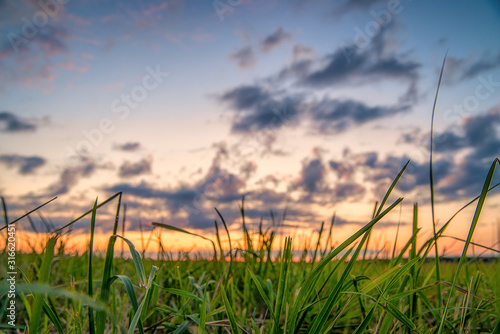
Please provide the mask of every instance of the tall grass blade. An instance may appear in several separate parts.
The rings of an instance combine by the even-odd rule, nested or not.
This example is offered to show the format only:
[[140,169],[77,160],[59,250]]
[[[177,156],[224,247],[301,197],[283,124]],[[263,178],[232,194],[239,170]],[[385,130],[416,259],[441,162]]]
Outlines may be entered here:
[[[97,204],[97,197],[96,199],[93,208],[91,216],[90,227],[90,238],[88,256],[88,280],[87,286],[88,288],[87,293],[92,299],[93,295],[93,269],[92,265],[93,255],[93,247],[95,227],[96,216]],[[88,308],[89,324],[88,322],[89,328],[89,333],[94,334],[95,333],[94,310],[90,307]]]
[[[101,282],[100,301],[105,304],[109,303],[110,289],[110,285],[108,285],[108,281],[112,275],[112,271],[114,254],[114,246],[116,238],[110,238],[108,244],[105,260],[103,275]],[[103,334],[105,329],[106,319],[106,315],[104,311],[100,311],[96,313],[96,332],[99,334]],[[113,228],[113,235],[116,235],[119,219],[119,214],[122,197],[120,193],[118,201]]]
[[152,268],[146,284],[146,294],[134,315],[128,330],[128,334],[133,334],[137,325],[140,321],[141,319],[141,315],[144,310],[145,304],[146,306],[146,301],[150,299],[150,296],[153,292],[155,286],[153,283],[158,267],[154,266],[152,266]]
[[[440,88],[445,66],[446,60],[446,55],[445,55],[442,66],[439,79],[438,85],[436,91],[433,107],[431,119],[430,144],[430,157],[429,164],[430,184],[431,206],[432,219],[433,231],[435,239],[434,241],[435,251],[436,280],[439,281],[441,280],[440,267],[438,245],[438,239],[436,236],[435,206],[435,200],[433,168],[433,140],[434,126],[435,112]],[[437,302],[437,307],[441,308],[442,303],[441,296],[441,289],[439,285],[437,287],[437,294],[436,298]]]
[[278,288],[275,307],[274,316],[275,321],[273,323],[272,330],[271,332],[275,334],[279,334],[280,332],[279,328],[281,315],[283,307],[286,303],[286,292],[287,286],[289,265],[291,260],[291,253],[292,241],[289,236],[285,241],[280,272]]
[[[51,237],[47,241],[38,277],[38,284],[47,284],[49,280],[50,270],[54,253],[54,248],[57,241],[58,235]],[[35,297],[31,313],[31,317],[29,327],[29,334],[33,334],[38,333],[38,328],[41,323],[42,313],[44,301],[44,294],[40,293],[35,293],[34,296]]]
[[294,302],[287,322],[289,326],[288,333],[295,333],[298,328],[296,328],[298,315],[303,306],[307,301],[322,271],[327,264],[362,235],[369,230],[382,218],[403,200],[403,198],[399,198],[385,210],[378,215],[362,228],[346,240],[333,251],[320,261],[307,277],[303,283],[299,293]]
[[[17,222],[23,218],[38,210],[44,206],[55,200],[58,197],[55,197],[50,200],[40,205],[34,209],[33,209],[21,216],[17,218],[10,222],[9,223],[9,224],[13,224]],[[0,228],[0,231],[8,227],[5,224],[4,226]],[[6,208],[4,208],[4,214],[5,215],[6,215],[6,211],[5,210]],[[55,232],[57,232],[56,230]]]
[[231,331],[234,334],[239,334],[241,333],[237,324],[235,316],[232,308],[231,303],[228,298],[224,285],[221,285],[221,289],[223,300],[228,318],[229,320]]
[[[55,233],[59,233],[60,232],[66,228],[72,225],[81,219],[94,211],[94,209],[91,209],[63,226],[59,228],[54,231]],[[114,199],[122,194],[121,192],[118,192],[103,202],[101,204],[97,205],[95,209],[98,209],[112,201]],[[50,201],[46,203],[42,205],[42,206],[50,202]],[[51,201],[55,199],[55,198],[51,200]]]
[[353,255],[350,260],[342,275],[337,282],[333,290],[331,291],[327,300],[321,309],[320,313],[316,315],[310,329],[310,334],[317,334],[322,333],[322,329],[326,326],[327,320],[334,307],[340,296],[340,292],[342,287],[346,281],[356,261],[358,256],[362,249],[364,244],[368,238],[368,234],[365,233],[361,241]]
[[462,267],[467,258],[467,252],[472,239],[473,234],[477,225],[488,191],[492,181],[497,163],[500,163],[500,161],[497,157],[493,162],[488,173],[475,211],[463,251],[461,256],[454,276],[452,285],[445,308],[443,314],[438,333],[439,334],[443,333],[446,318],[450,307],[451,298],[456,285],[459,274]]

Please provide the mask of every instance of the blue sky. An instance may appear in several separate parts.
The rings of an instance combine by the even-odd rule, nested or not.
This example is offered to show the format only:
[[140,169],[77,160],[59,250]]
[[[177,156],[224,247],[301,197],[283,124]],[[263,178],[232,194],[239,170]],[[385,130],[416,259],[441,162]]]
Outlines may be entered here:
[[[56,195],[60,198],[42,211],[59,225],[89,207],[97,195],[101,200],[123,190],[129,207],[129,230],[138,229],[138,221],[165,221],[177,226],[213,232],[214,205],[225,214],[235,229],[239,226],[238,203],[245,194],[250,219],[257,221],[262,217],[269,223],[269,211],[288,208],[290,225],[314,230],[336,210],[339,224],[347,231],[368,220],[375,201],[379,200],[398,172],[410,158],[410,167],[395,193],[405,197],[403,208],[380,225],[381,234],[391,235],[398,220],[408,221],[413,202],[420,202],[423,212],[422,226],[429,231],[429,138],[431,110],[441,65],[447,51],[448,57],[436,113],[435,170],[438,216],[443,221],[479,193],[492,160],[500,154],[500,5],[498,1],[317,1],[280,1],[226,0],[201,2],[171,1],[0,1],[0,192],[16,215]],[[484,225],[478,237],[490,244],[491,230],[496,225],[499,197],[493,193],[485,212]],[[467,230],[468,216],[457,222],[457,236]],[[109,231],[109,217],[103,216],[102,231]]]

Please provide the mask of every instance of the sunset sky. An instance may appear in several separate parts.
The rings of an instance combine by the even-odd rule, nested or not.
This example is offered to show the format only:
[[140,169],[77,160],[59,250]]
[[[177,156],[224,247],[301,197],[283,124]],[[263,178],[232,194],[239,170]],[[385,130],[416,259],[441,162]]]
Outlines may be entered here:
[[[404,204],[379,223],[376,228],[378,241],[392,240],[399,221],[403,238],[409,237],[413,202],[420,203],[422,235],[428,237],[432,230],[430,211],[429,162],[431,112],[443,58],[448,54],[435,117],[434,168],[438,225],[447,221],[454,212],[480,193],[487,172],[500,150],[500,1],[361,1],[277,1],[239,0],[191,1],[0,0],[0,195],[6,198],[10,220],[57,195],[58,199],[39,212],[59,227],[92,207],[96,196],[100,202],[122,190],[127,208],[127,232],[138,231],[140,221],[147,230],[156,220],[210,236],[213,232],[216,206],[235,232],[241,229],[238,206],[244,194],[250,226],[262,218],[269,225],[271,208],[278,218],[287,207],[286,225],[306,236],[336,212],[336,240],[341,240],[369,221],[375,201],[379,201],[396,175],[410,158],[411,164],[392,197],[405,196]],[[488,198],[475,240],[491,247],[497,240],[500,198],[496,190]],[[473,207],[459,216],[448,234],[465,239],[473,213]],[[98,217],[98,232],[109,236],[111,206]],[[165,241],[168,246],[191,248],[196,241],[177,236]],[[88,234],[88,219],[76,223],[76,228]],[[18,223],[29,232],[28,221]]]

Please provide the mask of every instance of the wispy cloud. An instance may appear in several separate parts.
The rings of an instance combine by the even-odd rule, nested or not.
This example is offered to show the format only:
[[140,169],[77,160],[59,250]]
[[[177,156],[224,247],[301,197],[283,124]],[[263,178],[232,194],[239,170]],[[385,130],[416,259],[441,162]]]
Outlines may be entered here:
[[137,151],[141,148],[141,144],[138,142],[129,142],[122,144],[118,144],[114,145],[113,149],[127,152]]
[[219,99],[223,102],[228,103],[232,108],[235,113],[231,130],[235,133],[247,133],[270,129],[277,129],[285,125],[296,124],[297,118],[301,111],[302,105],[302,99],[298,96],[286,96],[282,97],[277,94],[273,95],[260,86],[241,86],[224,93]]
[[409,111],[409,107],[405,106],[378,106],[370,107],[359,101],[349,100],[341,100],[325,98],[318,103],[314,104],[311,108],[312,119],[317,130],[321,133],[328,134],[341,132],[353,127],[381,118],[387,117],[402,112]]
[[152,159],[148,158],[146,158],[136,162],[125,161],[120,167],[119,170],[119,176],[123,178],[128,177],[151,173],[151,171]]
[[0,162],[5,164],[9,167],[17,167],[20,174],[25,175],[34,173],[36,169],[46,164],[46,160],[44,158],[37,156],[25,156],[14,154],[4,154],[0,156]]
[[446,75],[444,79],[445,83],[456,83],[473,79],[484,73],[489,72],[499,67],[500,67],[500,50],[497,55],[492,55],[490,51],[488,51],[479,56],[470,56],[466,58],[461,58],[450,56],[448,56],[447,60]]
[[238,67],[242,69],[247,69],[251,68],[255,65],[256,61],[256,59],[252,46],[246,46],[234,53],[229,55],[228,58],[233,61],[235,61]]
[[23,119],[10,112],[2,111],[0,114],[0,132],[20,132],[35,131],[38,127],[33,123]]
[[280,28],[282,27],[278,28],[272,33],[263,39],[260,44],[261,46],[261,50],[266,53],[271,51],[271,50],[280,46],[291,39],[291,35],[286,31],[282,28]]

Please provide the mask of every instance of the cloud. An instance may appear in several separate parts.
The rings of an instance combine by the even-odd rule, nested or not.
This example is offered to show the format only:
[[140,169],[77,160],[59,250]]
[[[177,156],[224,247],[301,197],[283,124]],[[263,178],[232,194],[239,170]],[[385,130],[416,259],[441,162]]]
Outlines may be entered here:
[[235,53],[228,56],[229,59],[235,61],[240,69],[247,69],[251,68],[255,65],[256,61],[255,55],[252,47],[250,46],[246,46],[241,49]]
[[274,96],[259,86],[240,86],[229,91],[220,96],[219,100],[230,105],[235,113],[232,126],[232,132],[237,133],[247,133],[279,128],[286,124],[295,124],[302,107],[302,99],[298,96],[289,96],[281,97],[277,94]]
[[[54,80],[55,72],[59,67],[54,65],[54,60],[64,62],[63,56],[68,52],[68,42],[77,38],[68,32],[69,23],[79,22],[77,18],[68,12],[66,6],[53,2],[43,3],[35,1],[10,1],[8,5],[0,11],[0,19],[3,37],[0,43],[0,82],[5,84],[14,82],[29,85],[37,84],[41,82],[45,84]],[[47,90],[52,87],[43,86]]]
[[136,151],[140,149],[141,145],[139,142],[129,142],[122,144],[118,145],[114,145],[114,149],[117,150],[128,152]]
[[448,56],[445,71],[447,74],[445,78],[445,83],[456,83],[462,81],[473,79],[486,72],[491,71],[499,67],[500,67],[500,50],[497,55],[491,55],[491,52],[485,52],[479,57],[470,56],[466,58],[461,58],[450,56]]
[[[492,161],[500,155],[500,105],[487,111],[464,119],[459,127],[454,126],[434,134],[434,146],[433,171],[437,200],[442,201],[458,200],[464,198],[471,199],[479,194]],[[390,155],[383,160],[378,158],[372,168],[367,171],[367,180],[377,184],[393,179],[393,178],[410,157],[404,156],[399,157]],[[428,187],[430,182],[429,171],[429,161],[418,162],[412,160],[397,188],[403,191],[410,191],[422,186]],[[421,135],[418,131],[405,136],[406,142],[415,144],[419,146],[428,141],[429,133]],[[496,175],[493,183],[500,182],[500,177]]]
[[0,114],[0,132],[19,132],[36,131],[36,125],[20,118],[12,113],[3,110]]
[[342,45],[335,51],[321,60],[321,65],[298,78],[301,85],[308,86],[314,88],[329,88],[334,86],[357,85],[365,84],[389,79],[394,80],[402,80],[408,82],[408,87],[406,93],[400,98],[401,102],[415,102],[418,96],[417,88],[417,84],[419,77],[418,70],[421,65],[418,61],[407,60],[405,56],[396,55],[390,50],[389,46],[391,42],[387,36],[396,24],[392,22],[384,27],[380,28],[380,32],[372,39],[367,41],[368,45],[362,49],[354,43],[347,45]]
[[[440,186],[436,189],[448,199],[459,199],[465,197],[471,198],[479,194],[492,161],[496,158],[500,157],[500,153],[499,149],[500,145],[500,105],[475,116],[464,119],[459,129],[448,129],[436,135],[435,148],[436,152],[444,154],[455,154],[459,152],[465,153],[454,164],[447,174]],[[500,178],[496,175],[494,182],[499,182]]]
[[314,125],[320,133],[328,134],[341,132],[351,127],[363,124],[373,120],[390,116],[401,112],[408,111],[410,107],[404,106],[396,106],[390,107],[380,106],[370,107],[361,102],[350,100],[340,100],[324,98],[321,102],[311,105],[310,111]]
[[366,12],[375,5],[379,4],[379,3],[383,4],[387,2],[386,0],[375,0],[371,1],[359,0],[345,0],[338,3],[335,7],[332,12],[334,17],[340,18],[347,14],[358,12]]
[[276,29],[273,33],[269,35],[260,42],[262,51],[266,53],[270,52],[274,48],[278,47],[286,42],[291,39],[291,35],[283,29],[281,27]]
[[305,162],[304,161],[299,182],[299,185],[304,188],[307,192],[311,193],[315,192],[321,188],[323,184],[323,180],[325,175],[326,170],[320,158]]
[[[340,164],[336,164],[331,161],[326,165],[323,161],[321,149],[316,148],[313,150],[314,156],[311,160],[307,158],[302,161],[302,168],[298,180],[293,184],[293,188],[300,188],[304,190],[306,194],[302,197],[302,201],[339,201],[350,200],[354,198],[361,198],[365,193],[365,187],[359,184],[352,179],[350,175],[344,174],[344,177],[333,182],[327,177],[328,169],[328,165],[333,169],[342,170]],[[349,167],[342,171],[345,171],[353,168]]]
[[36,169],[44,165],[47,162],[44,158],[36,156],[23,156],[15,154],[9,155],[0,155],[0,162],[4,163],[9,167],[19,167],[19,173],[25,175],[34,173]]
[[418,76],[416,71],[421,65],[414,61],[405,61],[395,56],[383,57],[374,57],[372,52],[374,48],[364,51],[360,51],[352,46],[348,46],[344,50],[339,49],[324,59],[325,65],[321,68],[311,73],[303,79],[303,84],[315,87],[327,87],[346,83],[346,81],[351,83],[358,84],[366,79],[375,80],[379,80],[385,78],[400,78],[410,80],[415,80]]
[[299,43],[299,44],[294,45],[293,50],[293,60],[294,62],[302,58],[307,58],[313,56],[315,53],[313,49],[309,47],[307,47]]
[[[471,153],[474,158],[481,160],[486,158],[489,159],[493,158],[499,153],[500,141],[500,135],[499,131],[500,123],[500,104],[485,112],[480,113],[474,116],[464,118],[459,128],[455,127],[447,129],[439,133],[434,134],[434,151],[440,153],[451,153],[466,149],[472,150]],[[415,142],[421,142],[429,138],[429,133],[419,137],[413,138],[407,137]]]
[[80,161],[73,166],[69,166],[63,169],[60,175],[59,180],[48,187],[45,192],[50,197],[56,196],[68,193],[74,186],[76,186],[81,178],[87,178],[91,176],[100,167],[96,162],[91,159],[87,157],[80,157]]
[[123,191],[126,195],[131,195],[138,198],[158,200],[163,203],[173,217],[178,219],[184,218],[188,222],[190,226],[198,228],[213,227],[213,221],[206,227],[207,221],[203,216],[207,217],[213,213],[213,208],[215,205],[224,207],[241,199],[246,193],[244,190],[246,186],[245,173],[252,170],[256,166],[243,165],[239,175],[230,172],[222,167],[223,162],[229,158],[229,150],[224,143],[218,143],[213,146],[215,150],[215,154],[211,165],[202,177],[198,180],[191,183],[182,183],[172,188],[166,189],[162,189],[152,184],[143,181],[138,184],[123,183],[108,187],[104,190],[111,192]]
[[136,162],[132,162],[126,161],[120,166],[119,171],[119,176],[123,178],[126,177],[137,176],[139,175],[151,173],[151,169],[152,159],[146,158]]

